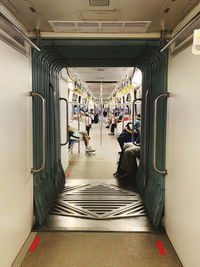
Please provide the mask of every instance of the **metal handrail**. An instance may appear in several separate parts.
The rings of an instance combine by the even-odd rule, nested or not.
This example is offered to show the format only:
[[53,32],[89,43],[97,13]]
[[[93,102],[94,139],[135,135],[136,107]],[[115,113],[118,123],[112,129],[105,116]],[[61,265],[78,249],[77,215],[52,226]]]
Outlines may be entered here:
[[144,120],[145,118],[144,125],[144,186],[146,186],[147,182],[147,174],[146,172],[147,168],[146,164],[147,166],[147,117],[148,101],[149,90],[148,88],[145,94],[145,116]]
[[54,118],[54,154],[55,162],[57,162],[57,143],[56,145],[57,139],[57,135],[56,120],[56,92],[51,84],[50,87],[52,89],[53,93],[53,102]]
[[66,139],[65,143],[61,143],[61,146],[65,146],[68,142],[69,141],[68,126],[68,100],[66,98],[60,97],[60,101],[65,101],[66,105],[66,128],[67,126],[66,133]]
[[40,97],[40,98],[42,101],[42,115],[43,113],[42,120],[42,164],[40,168],[38,169],[33,169],[32,167],[31,172],[32,173],[37,173],[42,171],[45,167],[45,144],[46,140],[45,139],[46,133],[45,120],[46,116],[45,111],[45,100],[43,96],[41,94],[33,92],[30,92],[30,96],[36,96]]
[[0,18],[3,19],[4,23],[5,22],[11,27],[25,40],[33,47],[38,51],[41,51],[39,47],[34,44],[22,31],[10,20],[1,12],[0,13]]
[[135,114],[134,110],[135,104],[135,102],[140,101],[142,101],[142,98],[139,98],[135,99],[132,103],[132,143],[136,146],[140,146],[140,144],[135,143],[134,140],[134,128]]
[[124,125],[125,111],[125,104],[123,102],[123,109],[122,122],[122,132],[124,129]]
[[153,165],[154,169],[157,173],[166,175],[167,174],[167,170],[166,169],[164,170],[159,170],[156,165],[156,160],[157,162],[156,158],[157,146],[156,139],[157,141],[157,108],[158,100],[162,97],[169,97],[170,94],[168,93],[164,93],[166,94],[162,94],[158,96],[155,100],[154,107],[154,130],[153,147]]
[[[80,105],[81,104],[77,103],[77,112],[78,126],[78,131],[80,131]],[[80,140],[78,140],[78,153],[80,153]]]
[[200,10],[194,17],[189,20],[186,24],[181,27],[181,28],[169,41],[160,51],[161,52],[165,51],[173,42],[175,42],[178,37],[186,30],[197,20],[200,18]]
[[102,134],[103,128],[103,96],[102,98],[103,88],[102,83],[101,81],[100,90],[100,111],[101,113],[100,122],[99,126],[100,124],[100,144],[102,147],[103,136],[103,132]]

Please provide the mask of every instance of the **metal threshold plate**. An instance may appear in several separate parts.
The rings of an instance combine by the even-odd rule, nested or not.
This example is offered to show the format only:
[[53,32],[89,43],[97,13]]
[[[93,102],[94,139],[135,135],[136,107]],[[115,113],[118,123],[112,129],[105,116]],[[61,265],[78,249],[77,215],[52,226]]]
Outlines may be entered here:
[[140,232],[147,232],[152,231],[152,228],[147,217],[140,195],[136,192],[135,188],[125,188],[119,185],[116,180],[96,180],[76,179],[72,179],[67,182],[63,191],[58,198],[51,210],[44,226],[40,227],[39,231],[107,231]]

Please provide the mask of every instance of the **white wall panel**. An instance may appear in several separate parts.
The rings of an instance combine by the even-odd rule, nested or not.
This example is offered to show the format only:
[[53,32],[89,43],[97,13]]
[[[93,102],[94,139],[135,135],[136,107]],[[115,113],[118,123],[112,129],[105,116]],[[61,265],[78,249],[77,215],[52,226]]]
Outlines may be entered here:
[[169,91],[172,95],[168,100],[168,115],[167,138],[167,160],[166,164],[168,171],[166,178],[165,215],[167,233],[172,243],[182,262],[185,267],[200,267],[200,261],[199,253],[200,245],[200,57],[192,54],[190,46],[175,57],[170,59],[169,64]]
[[31,70],[30,59],[21,54],[9,46],[0,41],[0,123],[1,127],[0,134],[0,218],[0,265],[4,267],[9,267],[14,260],[31,230],[33,221],[33,191],[32,176],[30,173],[32,162],[32,145],[31,140],[32,132],[31,127],[32,123],[31,116],[31,97],[27,95],[31,90]]

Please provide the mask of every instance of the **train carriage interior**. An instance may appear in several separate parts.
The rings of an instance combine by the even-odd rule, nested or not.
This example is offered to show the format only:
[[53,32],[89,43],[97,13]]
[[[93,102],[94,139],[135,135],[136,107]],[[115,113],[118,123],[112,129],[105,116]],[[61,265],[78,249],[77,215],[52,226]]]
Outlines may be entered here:
[[199,205],[200,201],[199,162],[200,157],[199,128],[200,123],[198,114],[200,110],[199,102],[200,30],[200,0],[163,0],[159,1],[103,0],[59,0],[55,1],[39,0],[0,0],[0,32],[1,144],[1,168],[0,183],[1,187],[0,252],[0,267],[63,266],[71,267],[116,266],[144,267],[169,266],[199,267],[200,225]]

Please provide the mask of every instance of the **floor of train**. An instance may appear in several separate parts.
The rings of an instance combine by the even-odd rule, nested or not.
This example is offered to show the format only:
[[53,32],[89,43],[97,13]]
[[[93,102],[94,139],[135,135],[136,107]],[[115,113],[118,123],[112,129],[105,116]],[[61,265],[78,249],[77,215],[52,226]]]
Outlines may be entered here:
[[[68,169],[66,171],[66,183],[63,191],[58,198],[50,212],[46,222],[43,226],[38,229],[40,231],[57,231],[61,230],[74,231],[115,231],[148,232],[153,230],[147,216],[141,199],[136,187],[125,181],[118,182],[112,175],[116,171],[120,148],[117,141],[117,135],[122,131],[122,124],[120,123],[117,128],[116,136],[110,136],[107,134],[111,131],[103,126],[102,141],[100,134],[100,124],[93,124],[90,133],[90,145],[96,149],[95,155],[89,155],[85,153],[84,141],[80,145],[80,153],[78,153],[78,143],[74,145],[73,154],[70,154],[70,160]],[[84,130],[84,124],[81,124],[82,130]],[[75,127],[77,122],[73,122]]]
[[[73,154],[70,154],[70,164],[66,172],[66,182],[64,190],[60,195],[50,213],[45,224],[38,229],[37,236],[41,238],[34,253],[28,252],[22,265],[23,267],[36,266],[46,266],[50,267],[65,266],[74,267],[91,266],[114,266],[118,267],[129,266],[182,266],[172,246],[164,232],[155,231],[154,232],[148,219],[141,199],[135,187],[123,182],[120,183],[112,177],[117,168],[118,154],[120,149],[116,139],[117,135],[113,136],[108,136],[109,130],[103,127],[103,137],[101,145],[99,125],[94,123],[91,130],[91,136],[90,143],[96,150],[96,155],[85,155],[84,143],[81,143],[80,152],[78,154],[78,144],[74,145]],[[156,240],[160,240],[165,250],[166,256],[161,256],[156,245]],[[117,134],[121,131],[122,125],[118,125]]]

